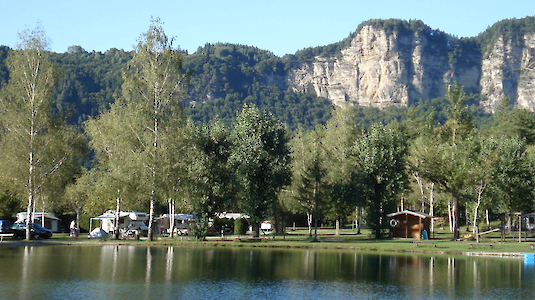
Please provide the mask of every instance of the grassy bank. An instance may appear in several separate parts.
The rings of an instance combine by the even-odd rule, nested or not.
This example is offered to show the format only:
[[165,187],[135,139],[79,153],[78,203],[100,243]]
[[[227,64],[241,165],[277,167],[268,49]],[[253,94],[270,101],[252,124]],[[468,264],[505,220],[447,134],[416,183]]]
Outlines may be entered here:
[[[338,249],[368,251],[424,253],[478,255],[496,255],[517,256],[524,253],[534,253],[535,239],[532,234],[523,235],[519,243],[518,232],[514,232],[502,241],[500,232],[495,232],[482,236],[479,244],[470,239],[459,241],[452,241],[452,234],[443,230],[439,230],[428,240],[402,239],[375,239],[369,230],[363,229],[359,235],[352,229],[341,230],[340,234],[336,235],[334,229],[322,229],[318,231],[317,240],[310,236],[305,228],[293,230],[288,230],[284,235],[264,234],[258,239],[253,239],[251,234],[238,236],[236,235],[207,237],[206,241],[200,241],[191,236],[179,237],[159,237],[151,242],[143,239],[139,240],[118,240],[108,239],[102,240],[88,239],[85,233],[76,238],[69,237],[68,234],[55,234],[50,240],[38,240],[29,242],[18,240],[4,239],[0,246],[47,245],[97,245],[110,244],[152,246],[201,247],[265,247],[327,249]],[[462,236],[468,236],[469,232],[462,232]]]

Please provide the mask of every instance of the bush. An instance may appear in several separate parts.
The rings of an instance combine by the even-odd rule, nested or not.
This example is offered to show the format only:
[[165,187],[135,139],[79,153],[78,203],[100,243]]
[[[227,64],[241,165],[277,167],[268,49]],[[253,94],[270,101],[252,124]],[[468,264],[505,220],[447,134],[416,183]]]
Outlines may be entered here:
[[203,240],[205,240],[208,233],[208,224],[209,226],[207,219],[205,219],[201,218],[190,224],[190,231],[192,235],[196,237],[196,239]]
[[234,224],[234,219],[230,218],[231,219],[223,218],[214,218],[213,222],[213,226],[217,233],[221,233],[223,229],[224,230],[226,235],[228,230],[232,230],[230,232],[231,234],[233,232]]
[[246,219],[242,218],[237,218],[234,225],[234,234],[239,234],[241,235],[246,234],[248,227],[249,224],[248,223]]

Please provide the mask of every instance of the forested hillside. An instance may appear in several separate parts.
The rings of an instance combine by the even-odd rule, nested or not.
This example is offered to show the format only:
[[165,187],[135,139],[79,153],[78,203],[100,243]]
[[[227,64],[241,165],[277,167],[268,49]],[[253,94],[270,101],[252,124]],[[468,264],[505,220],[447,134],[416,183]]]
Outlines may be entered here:
[[[189,86],[183,97],[185,114],[195,121],[204,122],[217,118],[227,125],[235,118],[236,111],[240,109],[244,103],[253,103],[260,109],[272,113],[291,129],[301,126],[311,128],[318,124],[324,124],[330,117],[333,104],[313,93],[300,93],[288,86],[288,73],[303,62],[311,62],[317,57],[338,57],[343,49],[348,48],[353,38],[367,25],[387,32],[400,34],[417,33],[424,34],[428,40],[427,47],[439,45],[438,51],[444,52],[451,64],[469,66],[474,64],[474,57],[481,55],[500,37],[514,37],[520,44],[522,33],[534,31],[535,22],[532,17],[519,20],[504,20],[494,25],[477,37],[468,39],[460,39],[437,30],[433,30],[420,21],[386,20],[370,20],[359,25],[357,29],[344,40],[329,45],[307,48],[290,55],[279,57],[268,51],[245,45],[219,43],[200,46],[196,52],[191,54],[184,52],[184,65],[183,72],[189,74]],[[59,65],[61,76],[54,92],[55,109],[64,113],[72,124],[79,124],[105,109],[121,95],[122,74],[128,60],[132,58],[133,52],[116,49],[111,49],[105,52],[87,51],[79,46],[71,46],[66,53],[51,53],[51,59]],[[366,126],[376,121],[387,122],[392,119],[392,114],[402,116],[407,107],[391,108],[386,112],[375,109],[361,108],[362,116],[357,122]],[[0,49],[0,87],[6,84],[9,75],[4,61],[10,48],[3,46]],[[476,106],[480,103],[478,96],[474,94],[472,111],[476,117],[476,123],[479,124],[478,117],[486,115]],[[421,99],[412,106],[430,107],[425,102],[432,99]],[[441,107],[433,107],[440,113]]]
[[[270,52],[247,46],[230,44],[207,44],[192,55],[184,54],[184,72],[189,75],[189,87],[183,96],[185,113],[195,121],[204,122],[217,118],[229,125],[244,103],[253,103],[261,109],[272,113],[291,128],[295,128],[300,124],[308,128],[324,123],[329,119],[332,106],[328,101],[310,94],[296,93],[287,89],[285,82],[286,66],[283,59],[277,57]],[[115,49],[111,49],[105,52],[89,52],[78,46],[72,46],[66,53],[51,53],[51,59],[57,63],[61,71],[60,79],[55,91],[55,108],[66,115],[71,123],[79,124],[103,110],[107,109],[121,94],[122,77],[127,61],[132,58],[132,52]],[[6,83],[9,75],[3,64],[8,52],[13,50],[3,46],[0,50],[0,87]]]
[[208,44],[200,48],[193,54],[185,56],[184,63],[185,71],[191,75],[189,88],[184,99],[185,111],[193,120],[206,122],[217,117],[227,124],[234,118],[236,113],[244,103],[254,103],[259,109],[269,111],[291,128],[296,128],[298,124],[308,127],[312,127],[317,124],[324,124],[330,116],[331,103],[312,94],[303,94],[288,90],[286,82],[286,74],[288,66],[284,60],[267,51],[252,47],[240,45],[219,43],[214,45]]
[[[515,100],[502,95],[493,115],[480,106],[486,95],[466,91],[463,84],[452,79],[480,74],[475,63],[485,55],[485,44],[519,26],[514,19],[489,29],[486,36],[463,40],[431,29],[418,21],[370,20],[342,42],[301,51],[281,58],[255,47],[233,44],[207,44],[191,54],[176,48],[163,30],[161,21],[155,18],[133,51],[111,49],[103,53],[72,46],[66,53],[46,52],[48,40],[41,27],[21,33],[22,49],[0,48],[0,216],[12,217],[19,209],[50,211],[69,216],[94,216],[110,209],[149,211],[150,219],[174,209],[199,215],[195,236],[207,234],[208,221],[222,211],[239,211],[249,215],[257,237],[260,221],[272,219],[280,231],[290,219],[312,227],[312,222],[338,223],[364,218],[380,239],[389,227],[386,214],[403,207],[450,218],[450,228],[458,238],[460,224],[478,224],[482,214],[529,211],[533,208],[535,171],[535,117],[531,110],[515,107]],[[437,67],[429,80],[443,78],[444,64],[452,81],[446,86],[440,80],[428,89],[439,87],[445,92],[435,97],[406,102],[396,101],[379,107],[359,105],[345,93],[364,77],[353,76],[356,64],[366,64],[359,50],[368,51],[372,59],[389,52],[382,75],[398,73],[401,79],[409,77],[401,65],[404,55],[434,51],[436,55],[421,56]],[[371,49],[372,37],[381,39],[377,47],[398,42],[396,52]],[[367,81],[379,79],[376,62],[369,58]],[[290,81],[298,68],[307,90],[298,90]],[[409,82],[387,80],[381,87],[386,90],[397,84],[409,92]],[[339,93],[337,105],[317,95],[324,92]],[[431,43],[414,47],[410,35]],[[461,76],[454,73],[464,68],[474,71]],[[371,34],[359,37],[360,30]],[[350,88],[343,91],[342,80]]]

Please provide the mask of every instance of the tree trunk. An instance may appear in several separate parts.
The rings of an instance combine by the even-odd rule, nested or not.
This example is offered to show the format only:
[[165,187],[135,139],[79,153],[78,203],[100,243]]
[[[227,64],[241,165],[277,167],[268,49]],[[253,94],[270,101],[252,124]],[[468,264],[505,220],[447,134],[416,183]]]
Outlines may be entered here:
[[29,159],[28,194],[28,205],[27,209],[26,232],[26,240],[29,241],[30,239],[31,228],[33,221],[33,211],[35,190],[34,185],[35,184],[33,179],[34,173],[34,160],[33,145],[35,133],[34,126],[34,117],[35,113],[32,107],[31,115],[30,136],[30,148]]
[[485,212],[485,217],[486,221],[487,231],[490,227],[489,211],[487,208]]
[[119,221],[120,203],[120,191],[118,188],[117,193],[116,203],[115,222],[115,238],[118,239],[119,237]]
[[316,215],[314,219],[314,241],[317,241],[317,212]]
[[[430,215],[433,216],[434,216],[434,183],[431,183],[430,186],[430,200],[429,198],[430,204]],[[431,233],[435,234],[434,233],[434,218],[431,218]]]
[[307,211],[307,219],[308,229],[308,233],[311,238],[312,235],[312,222],[313,216],[311,212],[309,211]]
[[337,236],[340,235],[340,221],[338,216],[336,220],[336,226],[335,224],[336,230],[335,236],[336,234]]
[[30,236],[31,230],[30,232],[31,225],[33,222],[33,213],[33,193],[32,189],[30,189],[29,194],[28,205],[27,210],[26,229],[26,240],[28,241],[30,240]]
[[460,236],[459,233],[459,223],[458,204],[458,195],[456,194],[454,194],[452,198],[453,206],[452,204],[453,224],[453,240],[458,240]]
[[512,235],[512,220],[511,213],[507,213],[507,230],[509,235]]
[[155,196],[155,192],[153,188],[151,195],[150,206],[149,218],[148,233],[148,239],[149,241],[153,241],[153,232],[154,214]]
[[470,217],[469,216],[468,202],[465,202],[465,217],[466,227],[466,231],[468,232],[470,231],[469,224]]
[[153,234],[154,212],[154,207],[156,199],[156,168],[157,158],[158,136],[158,106],[159,108],[157,96],[155,97],[154,110],[154,126],[153,130],[154,138],[153,144],[152,171],[152,183],[150,203],[149,219],[148,230],[148,240],[153,242]]
[[415,176],[415,180],[416,180],[420,190],[421,200],[421,212],[424,212],[425,214],[425,197],[423,185],[422,179],[417,175],[419,174],[413,174],[414,178]]
[[474,236],[476,236],[477,243],[479,243],[479,229],[477,224],[477,220],[478,210],[480,206],[481,202],[482,194],[486,186],[482,181],[480,186],[478,188],[478,195],[475,210],[474,208],[473,228],[473,232]]
[[361,234],[361,227],[362,221],[363,209],[361,208],[359,208],[358,222],[357,227],[357,234]]
[[253,237],[259,237],[260,235],[260,222],[256,222],[256,220],[253,224]]
[[454,220],[453,222],[452,212],[451,201],[449,201],[448,204],[448,216],[449,226],[450,232],[453,232],[453,226],[454,224],[453,225]]
[[175,206],[174,201],[173,199],[169,199],[169,236],[172,237],[174,236],[175,220]]

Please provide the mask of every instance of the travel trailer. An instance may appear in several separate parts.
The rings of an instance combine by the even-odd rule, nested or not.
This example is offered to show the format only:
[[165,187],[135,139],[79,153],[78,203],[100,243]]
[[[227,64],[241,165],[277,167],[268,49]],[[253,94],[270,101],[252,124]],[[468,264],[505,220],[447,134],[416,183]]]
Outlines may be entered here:
[[190,227],[191,222],[195,221],[197,218],[195,215],[179,213],[181,214],[174,214],[172,218],[169,214],[165,214],[157,218],[156,219],[157,224],[161,234],[170,234],[171,220],[175,219],[174,220],[174,233],[180,235],[184,235],[188,234],[188,231]]
[[[135,211],[129,212],[119,211],[119,231],[129,230],[130,231],[135,231],[136,234],[140,236],[147,236],[148,232],[148,227],[145,222],[149,220],[149,214],[142,212],[137,212]],[[99,216],[90,219],[90,233],[94,227],[93,226],[93,221],[100,221],[100,226],[94,226],[99,227],[109,235],[115,235],[115,226],[116,210],[108,210],[103,214]]]

